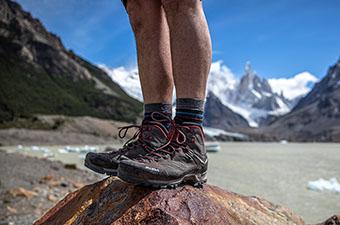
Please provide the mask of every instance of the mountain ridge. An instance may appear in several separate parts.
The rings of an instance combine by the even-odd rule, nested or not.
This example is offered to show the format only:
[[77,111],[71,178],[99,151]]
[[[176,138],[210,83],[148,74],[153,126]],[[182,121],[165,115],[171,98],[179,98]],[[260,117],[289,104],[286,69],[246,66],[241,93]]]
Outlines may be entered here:
[[237,131],[241,128],[249,128],[248,122],[240,115],[236,113],[222,103],[220,100],[213,92],[209,91],[207,95],[205,107],[205,114],[204,121],[203,125],[206,126],[219,129],[231,131]]
[[61,114],[75,116],[87,115],[102,118],[120,120],[132,122],[139,116],[142,110],[142,104],[125,93],[120,86],[113,82],[104,71],[80,57],[71,51],[65,49],[60,38],[54,34],[48,32],[40,21],[32,17],[30,13],[24,11],[18,3],[8,0],[0,0],[0,65],[1,69],[0,74],[0,117],[1,122],[11,120],[16,117],[27,117],[36,114]]
[[280,140],[299,141],[318,141],[327,142],[340,141],[340,59],[331,67],[330,67],[325,77],[319,82],[318,82],[310,92],[298,102],[291,112],[275,120],[267,127],[263,129],[263,132],[270,136]]
[[[240,115],[245,118],[252,127],[262,126],[268,123],[267,118],[270,118],[279,116],[289,112],[292,107],[296,104],[298,98],[287,99],[282,92],[278,95],[277,91],[274,91],[268,80],[257,75],[255,71],[252,70],[250,63],[247,63],[245,67],[245,72],[239,81],[232,77],[227,75],[232,73],[219,61],[212,64],[207,86],[207,95],[210,92],[217,96],[224,106],[228,107],[230,109],[235,113]],[[124,67],[110,68],[104,65],[99,65],[99,67],[106,71],[114,82],[120,84],[123,89],[132,96],[142,101],[143,99],[138,74],[138,70],[135,68],[128,69]],[[208,116],[209,112],[205,114]],[[207,99],[208,104],[209,99]]]

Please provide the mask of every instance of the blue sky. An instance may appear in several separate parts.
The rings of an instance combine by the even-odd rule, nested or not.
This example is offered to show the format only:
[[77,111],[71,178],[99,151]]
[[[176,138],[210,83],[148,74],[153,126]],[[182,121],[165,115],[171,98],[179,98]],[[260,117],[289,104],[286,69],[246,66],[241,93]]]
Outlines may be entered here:
[[[336,62],[340,56],[340,0],[253,0],[203,0],[213,42],[213,61],[221,60],[238,76],[242,75],[244,65],[246,61],[251,61],[254,69],[263,77],[289,77],[303,71],[308,71],[320,78],[324,76],[328,67]],[[102,63],[111,67],[126,66],[134,66],[136,62],[134,38],[129,25],[127,16],[119,0],[17,0],[24,8],[32,13],[34,17],[39,18],[48,29],[61,37],[66,47],[73,50],[78,54],[94,63]]]

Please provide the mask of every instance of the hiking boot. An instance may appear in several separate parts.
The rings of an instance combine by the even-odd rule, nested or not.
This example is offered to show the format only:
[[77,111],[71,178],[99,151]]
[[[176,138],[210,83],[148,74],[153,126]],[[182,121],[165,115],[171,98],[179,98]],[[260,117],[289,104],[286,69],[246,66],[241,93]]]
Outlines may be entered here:
[[137,185],[148,186],[156,188],[174,188],[183,183],[190,183],[195,186],[200,186],[207,181],[207,172],[208,160],[204,143],[204,136],[202,128],[200,126],[192,125],[181,126],[177,125],[175,131],[170,141],[162,147],[155,150],[138,158],[122,160],[119,166],[118,173],[118,177],[127,182],[132,183]]
[[[117,174],[118,165],[123,155],[127,158],[133,159],[133,158],[142,156],[150,152],[168,142],[173,132],[172,125],[169,132],[163,125],[160,120],[158,121],[143,121],[142,126],[133,125],[127,126],[120,128],[119,135],[120,138],[124,138],[127,132],[131,128],[136,128],[138,129],[132,138],[125,143],[122,148],[117,151],[105,152],[99,153],[95,153],[91,152],[86,155],[85,162],[85,166],[90,169],[98,173],[114,176],[118,175]],[[172,124],[171,118],[166,118],[164,119],[171,121]]]

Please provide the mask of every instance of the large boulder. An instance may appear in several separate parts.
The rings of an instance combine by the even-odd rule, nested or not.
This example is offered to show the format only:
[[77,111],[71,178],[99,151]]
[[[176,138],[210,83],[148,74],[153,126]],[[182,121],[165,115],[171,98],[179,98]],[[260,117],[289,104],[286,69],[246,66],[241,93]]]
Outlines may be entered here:
[[290,224],[303,225],[305,224],[301,218],[288,209],[271,203],[265,200],[255,197],[248,197],[226,191],[214,186],[204,184],[203,188],[195,188],[191,186],[183,186],[176,189],[166,189],[156,190],[130,185],[116,178],[108,178],[96,183],[89,185],[69,194],[51,209],[41,218],[34,225],[47,224],[92,224],[90,225],[98,224],[102,225],[111,224],[208,224],[221,225],[219,224],[237,225],[247,225],[266,224],[285,225]]

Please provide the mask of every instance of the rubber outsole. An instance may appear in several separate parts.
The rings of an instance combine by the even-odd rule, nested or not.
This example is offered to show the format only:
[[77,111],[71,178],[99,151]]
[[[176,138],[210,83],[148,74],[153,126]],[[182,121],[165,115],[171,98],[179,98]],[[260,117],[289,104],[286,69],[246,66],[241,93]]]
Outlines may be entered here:
[[149,187],[157,189],[173,189],[185,184],[189,184],[193,186],[198,188],[202,188],[203,184],[207,182],[207,173],[206,171],[202,173],[196,174],[187,174],[179,179],[171,180],[163,181],[165,180],[150,180],[138,178],[131,176],[131,174],[125,173],[123,171],[119,171],[118,176],[121,180],[125,181],[125,182],[140,186],[147,187]]
[[98,173],[103,174],[110,176],[117,176],[118,174],[118,169],[110,169],[102,167],[97,166],[93,164],[87,160],[86,159],[84,163],[85,167],[86,167],[93,171]]

